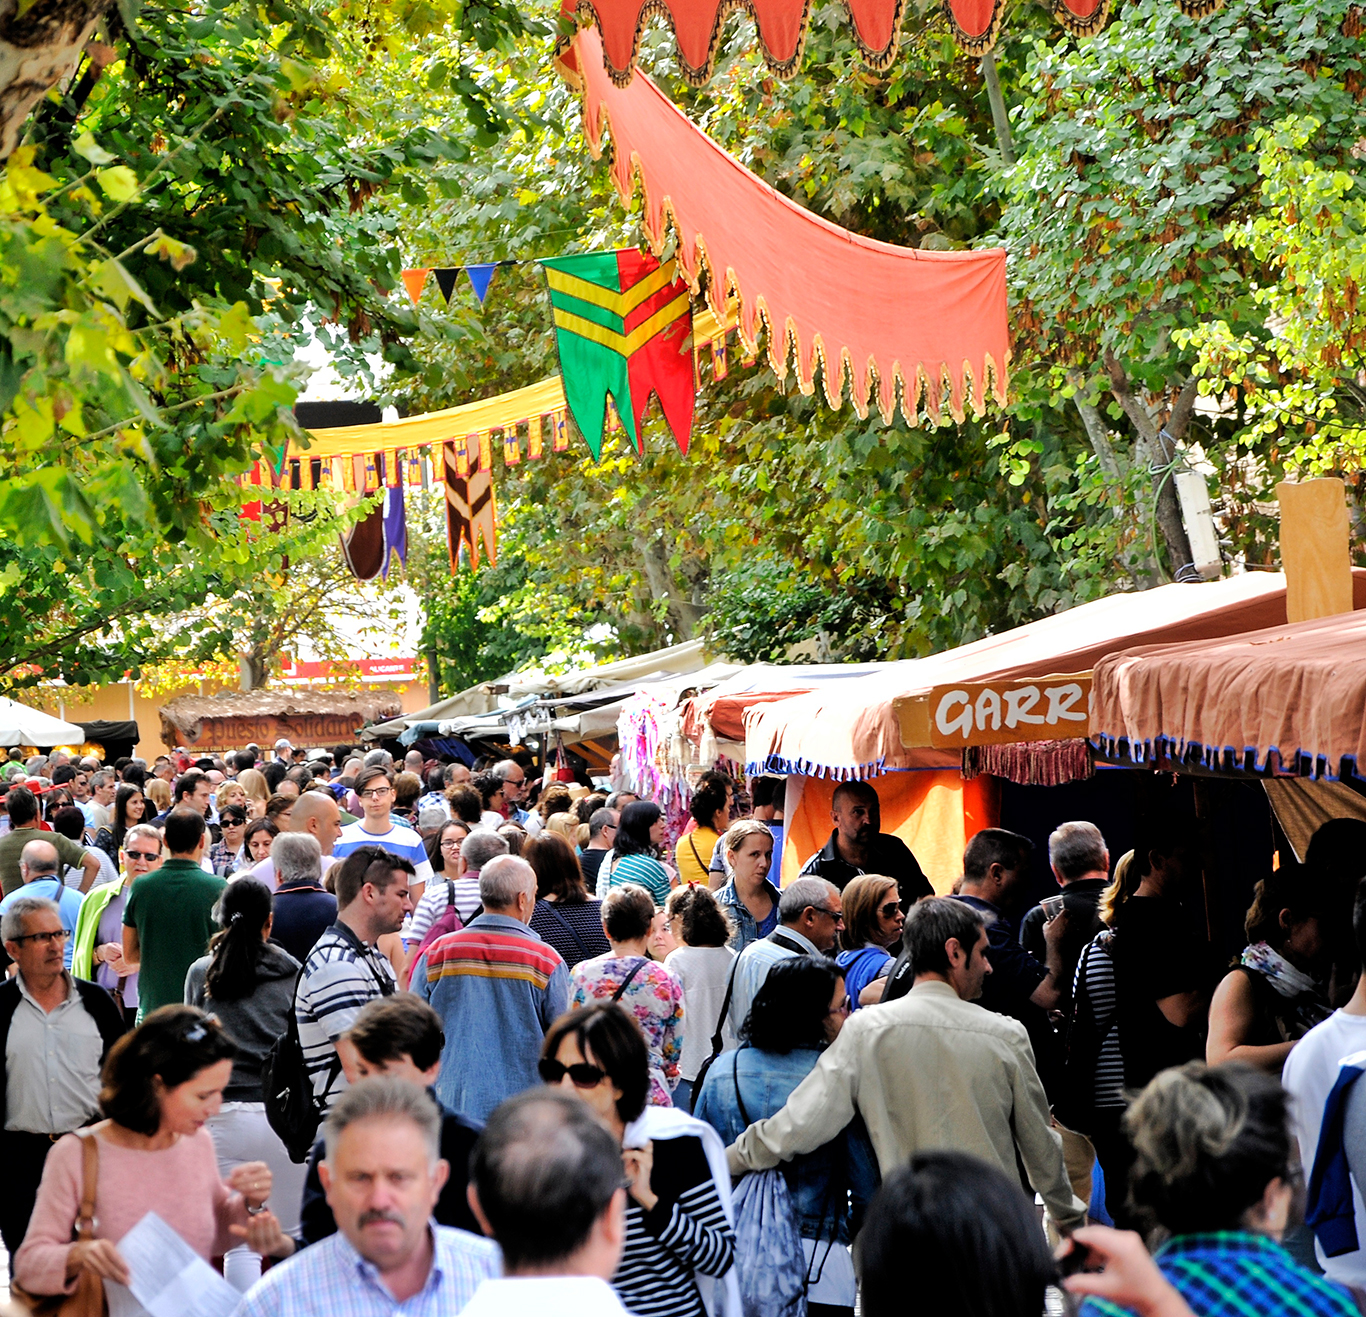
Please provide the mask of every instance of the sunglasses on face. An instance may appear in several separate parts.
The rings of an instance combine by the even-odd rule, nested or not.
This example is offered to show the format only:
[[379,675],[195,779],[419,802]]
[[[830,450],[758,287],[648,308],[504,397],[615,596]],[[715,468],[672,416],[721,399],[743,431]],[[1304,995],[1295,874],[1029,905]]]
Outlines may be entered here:
[[567,1066],[554,1058],[543,1058],[538,1063],[538,1070],[543,1082],[549,1085],[558,1085],[567,1074],[576,1088],[590,1089],[596,1087],[607,1078],[606,1072],[596,1066],[586,1063],[578,1063]]
[[900,910],[899,902],[895,901],[891,901],[879,907],[878,913],[883,918],[889,919],[894,917]]
[[125,851],[126,858],[131,861],[136,860],[151,863],[157,860],[159,857],[157,853],[150,853],[138,851]]

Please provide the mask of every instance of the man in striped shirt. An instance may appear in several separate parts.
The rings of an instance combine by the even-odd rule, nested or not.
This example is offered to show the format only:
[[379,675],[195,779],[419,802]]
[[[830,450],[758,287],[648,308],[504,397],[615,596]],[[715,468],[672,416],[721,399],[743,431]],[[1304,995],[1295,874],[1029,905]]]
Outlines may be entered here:
[[391,818],[391,811],[395,801],[394,774],[381,763],[363,768],[356,776],[355,788],[365,817],[343,828],[332,852],[337,858],[344,858],[362,846],[381,846],[386,850],[407,860],[411,865],[415,900],[420,899],[424,886],[432,877],[432,868],[420,836],[411,828]]
[[295,1007],[300,1040],[316,1098],[328,1110],[347,1085],[339,1053],[341,1039],[368,1001],[394,993],[397,984],[390,962],[376,948],[379,937],[397,931],[412,908],[410,896],[411,863],[377,846],[366,846],[354,851],[335,868],[335,889],[338,905],[337,921],[318,939],[308,956],[296,990]]
[[540,1083],[537,1062],[543,1037],[552,1022],[568,1008],[569,973],[561,956],[528,926],[536,900],[536,876],[530,865],[516,856],[500,855],[487,861],[480,873],[480,896],[485,910],[468,927],[435,939],[413,967],[410,989],[429,1001],[443,1019],[446,1038],[436,1089],[439,1100],[449,1112],[483,1123],[503,1099]]

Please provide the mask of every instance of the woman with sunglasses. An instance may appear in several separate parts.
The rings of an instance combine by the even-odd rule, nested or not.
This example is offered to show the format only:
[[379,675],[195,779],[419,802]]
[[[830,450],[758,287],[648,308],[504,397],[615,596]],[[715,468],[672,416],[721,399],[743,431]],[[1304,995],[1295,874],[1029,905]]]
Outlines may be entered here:
[[704,1317],[700,1278],[708,1289],[721,1279],[728,1289],[726,1312],[740,1312],[739,1295],[733,1274],[734,1250],[729,1180],[722,1143],[712,1128],[677,1110],[646,1105],[649,1080],[648,1049],[639,1028],[621,1006],[605,1001],[562,1015],[546,1033],[539,1067],[542,1080],[582,1099],[622,1145],[627,1194],[626,1243],[612,1283],[624,1307],[635,1317]]
[[123,958],[123,914],[132,885],[137,878],[161,865],[163,844],[160,832],[149,824],[134,824],[125,833],[120,854],[122,880],[93,887],[82,902],[73,939],[72,973],[77,978],[95,981],[111,993],[129,1019],[136,1015],[138,1007],[138,971],[127,966]]
[[865,875],[852,879],[842,893],[845,926],[840,935],[842,949],[836,959],[845,976],[852,1011],[860,1008],[860,995],[868,985],[889,973],[901,940],[904,918],[900,905],[896,880],[878,875]]
[[[714,1127],[724,1143],[731,1144],[751,1123],[776,1114],[840,1032],[850,1010],[844,981],[835,965],[825,958],[806,955],[781,960],[772,967],[755,998],[742,1031],[742,1046],[722,1053],[708,1071],[695,1101],[694,1114]],[[807,1262],[807,1310],[810,1317],[853,1317],[855,1279],[848,1246],[851,1235],[850,1188],[855,1208],[862,1209],[877,1188],[876,1160],[861,1121],[856,1119],[841,1135],[814,1151],[794,1158],[781,1167],[788,1185]]]
[[[220,1109],[237,1048],[218,1023],[192,1007],[169,1006],[159,1009],[112,1047],[103,1067],[100,1106],[105,1119],[78,1134],[64,1135],[49,1152],[27,1235],[12,1261],[13,1278],[31,1295],[72,1295],[82,1270],[127,1285],[130,1271],[116,1244],[147,1212],[154,1212],[207,1262],[244,1240],[255,1252],[284,1258],[295,1248],[265,1204],[272,1191],[271,1173],[263,1162],[244,1163],[225,1180],[220,1178],[213,1140],[205,1125]],[[74,1241],[82,1194],[85,1139],[93,1139],[97,1155],[96,1192],[90,1238]]]

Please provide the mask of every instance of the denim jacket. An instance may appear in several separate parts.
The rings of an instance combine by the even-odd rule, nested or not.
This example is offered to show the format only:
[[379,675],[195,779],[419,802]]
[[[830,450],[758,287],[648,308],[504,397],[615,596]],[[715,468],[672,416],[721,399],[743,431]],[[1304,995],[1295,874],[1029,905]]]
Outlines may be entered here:
[[[861,1121],[857,1117],[841,1134],[815,1151],[797,1156],[782,1166],[792,1198],[801,1236],[810,1239],[848,1243],[850,1236],[850,1190],[857,1210],[866,1204],[878,1187],[877,1163]],[[712,1125],[729,1146],[752,1122],[772,1116],[784,1106],[788,1097],[815,1066],[821,1050],[808,1047],[784,1054],[760,1051],[747,1046],[721,1054],[710,1068],[694,1107],[694,1115]],[[737,1065],[744,1113],[737,1098]]]
[[733,878],[715,892],[715,899],[731,917],[735,930],[728,944],[738,955],[747,946],[777,926],[777,909],[781,893],[773,886],[770,893],[773,903],[773,911],[770,928],[761,933],[758,923],[739,896]]

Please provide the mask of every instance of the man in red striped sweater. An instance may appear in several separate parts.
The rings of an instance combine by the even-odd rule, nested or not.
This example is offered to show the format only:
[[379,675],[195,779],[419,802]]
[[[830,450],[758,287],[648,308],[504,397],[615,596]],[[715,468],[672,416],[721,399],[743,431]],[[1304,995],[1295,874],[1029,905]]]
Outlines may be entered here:
[[414,966],[410,982],[411,990],[428,1000],[442,1018],[446,1039],[435,1089],[443,1107],[459,1116],[482,1123],[505,1098],[539,1084],[537,1061],[545,1031],[567,1008],[569,992],[568,970],[560,955],[528,926],[536,900],[536,877],[530,865],[516,856],[502,855],[488,860],[479,875],[482,912],[465,928],[436,939]]

